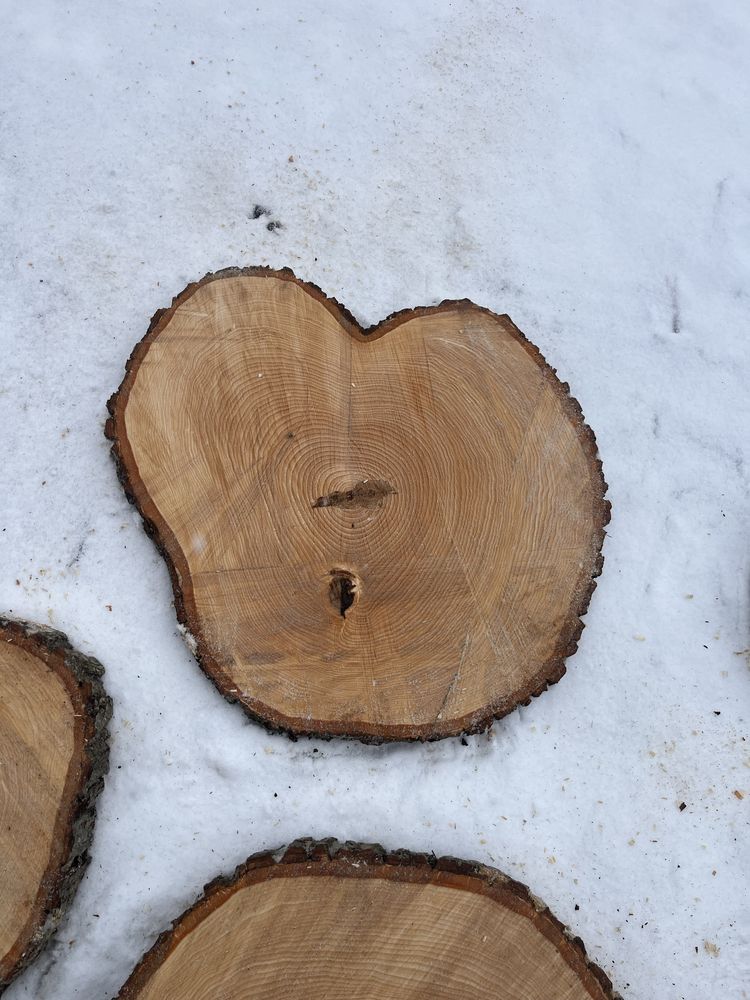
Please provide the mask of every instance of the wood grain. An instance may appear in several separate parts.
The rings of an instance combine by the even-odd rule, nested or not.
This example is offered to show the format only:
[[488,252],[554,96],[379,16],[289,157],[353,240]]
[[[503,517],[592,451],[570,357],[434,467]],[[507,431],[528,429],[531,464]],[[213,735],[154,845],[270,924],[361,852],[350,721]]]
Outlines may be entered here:
[[100,682],[103,671],[99,662],[74,651],[63,634],[57,631],[0,617],[0,993],[36,957],[58,924],[86,868],[95,817],[95,802],[108,767],[107,724],[111,715],[111,703]]
[[298,734],[353,736],[370,741],[438,738],[482,729],[563,676],[565,658],[574,652],[602,560],[600,553],[610,509],[593,436],[565,385],[510,320],[464,301],[399,313],[366,332],[341,306],[289,272],[256,268],[210,275],[186,289],[167,311],[158,314],[128,363],[125,381],[109,403],[108,433],[127,494],[137,506],[170,567],[177,612],[204,669],[225,695],[270,727]]
[[398,852],[387,853],[378,846],[302,840],[281,851],[253,856],[230,877],[210,883],[201,899],[175,922],[140,962],[118,996],[120,1000],[412,1000],[616,1000],[606,974],[588,960],[582,943],[571,935],[527,889],[496,870],[477,863]]

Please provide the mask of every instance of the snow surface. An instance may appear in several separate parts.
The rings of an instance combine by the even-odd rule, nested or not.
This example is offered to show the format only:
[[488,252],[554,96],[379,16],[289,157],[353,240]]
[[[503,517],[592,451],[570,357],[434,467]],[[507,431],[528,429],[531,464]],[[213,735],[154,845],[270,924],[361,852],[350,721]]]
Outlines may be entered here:
[[[2,131],[0,424],[3,442],[0,565],[1,609],[62,628],[78,647],[101,658],[114,704],[111,771],[100,805],[92,865],[54,944],[7,993],[8,1000],[111,997],[156,935],[194,899],[206,881],[254,853],[304,835],[331,835],[487,860],[527,883],[576,931],[628,1000],[750,997],[750,797],[747,468],[750,261],[749,8],[743,1],[649,0],[598,3],[396,2],[114,3],[4,2],[0,52]],[[561,684],[479,737],[422,746],[369,747],[272,737],[223,700],[200,671],[176,628],[167,571],[118,484],[102,431],[106,401],[153,312],[207,270],[252,263],[290,266],[371,323],[399,308],[463,296],[511,316],[570,384],[598,438],[613,507],[604,569],[579,650]],[[255,203],[272,213],[253,220]]]

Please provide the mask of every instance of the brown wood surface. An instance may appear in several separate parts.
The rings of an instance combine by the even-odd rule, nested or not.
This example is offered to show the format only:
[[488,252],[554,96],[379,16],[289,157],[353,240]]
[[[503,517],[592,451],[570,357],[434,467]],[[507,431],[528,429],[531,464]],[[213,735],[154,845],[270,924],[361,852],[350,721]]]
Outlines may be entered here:
[[281,851],[253,856],[230,876],[207,885],[203,897],[179,918],[142,959],[117,997],[122,1000],[348,1000],[615,1000],[611,982],[601,970],[587,959],[584,947],[524,886],[483,864],[398,851],[387,854],[380,846],[302,840]]
[[565,658],[574,652],[602,560],[600,552],[610,511],[594,437],[566,386],[509,319],[462,300],[399,313],[365,332],[344,308],[289,272],[257,269],[222,271],[188,287],[153,323],[130,359],[123,384],[110,402],[107,427],[123,483],[170,566],[177,613],[201,665],[225,695],[271,728],[300,734],[352,736],[371,741],[437,738],[480,730],[562,677]]
[[89,859],[88,854],[95,818],[95,803],[108,767],[107,727],[112,705],[101,684],[102,668],[97,661],[74,651],[64,635],[54,630],[0,617],[0,993],[37,955],[56,928],[79,883]]

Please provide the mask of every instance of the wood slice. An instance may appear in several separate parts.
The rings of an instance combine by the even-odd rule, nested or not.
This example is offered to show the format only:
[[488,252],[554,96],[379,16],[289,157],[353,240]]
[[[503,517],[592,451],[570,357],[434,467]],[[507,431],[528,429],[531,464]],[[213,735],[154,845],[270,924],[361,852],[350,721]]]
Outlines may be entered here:
[[275,853],[259,854],[240,866],[230,878],[213,881],[197,903],[183,914],[142,959],[117,997],[122,1000],[375,1000],[615,1000],[611,983],[603,971],[587,960],[584,947],[526,888],[496,870],[477,863],[398,852],[386,854],[380,846],[303,840]]
[[108,768],[108,723],[113,708],[100,680],[104,671],[98,661],[74,651],[63,634],[54,630],[0,617],[0,992],[37,956],[70,904],[87,865],[95,818],[95,803]]
[[565,658],[573,653],[602,561],[600,552],[610,511],[595,441],[567,387],[508,318],[463,301],[401,312],[365,332],[342,306],[287,271],[256,269],[224,271],[189,286],[153,323],[128,363],[126,377],[111,401],[107,429],[123,483],[170,566],[178,616],[202,666],[223,693],[270,727],[295,734],[352,736],[371,741],[439,738],[482,729],[563,676]]

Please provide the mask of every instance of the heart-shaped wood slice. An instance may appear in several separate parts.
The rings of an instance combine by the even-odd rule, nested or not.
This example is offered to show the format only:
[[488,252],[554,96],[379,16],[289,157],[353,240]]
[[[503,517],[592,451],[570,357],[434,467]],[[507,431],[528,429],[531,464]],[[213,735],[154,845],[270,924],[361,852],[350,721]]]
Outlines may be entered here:
[[379,846],[299,841],[282,851],[252,857],[230,877],[207,885],[204,896],[174,923],[140,962],[117,997],[122,1000],[361,1000],[616,1000],[610,981],[602,970],[587,960],[585,948],[524,886],[479,863],[401,852],[386,853]]
[[98,662],[73,650],[64,635],[54,630],[0,617],[0,993],[37,955],[57,926],[73,897],[87,865],[95,817],[95,803],[108,767],[107,727],[112,707],[101,681],[103,670]]
[[107,429],[126,489],[170,566],[178,616],[203,668],[226,696],[271,727],[299,734],[354,736],[367,741],[426,739],[479,731],[562,676],[565,658],[574,652],[594,585],[609,509],[594,437],[566,386],[509,319],[464,301],[404,311],[365,332],[341,306],[291,273],[260,268],[220,272],[190,286],[155,320],[129,361],[123,385],[111,401]]

